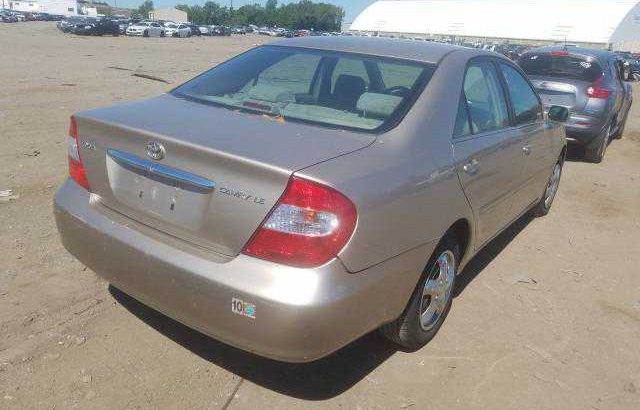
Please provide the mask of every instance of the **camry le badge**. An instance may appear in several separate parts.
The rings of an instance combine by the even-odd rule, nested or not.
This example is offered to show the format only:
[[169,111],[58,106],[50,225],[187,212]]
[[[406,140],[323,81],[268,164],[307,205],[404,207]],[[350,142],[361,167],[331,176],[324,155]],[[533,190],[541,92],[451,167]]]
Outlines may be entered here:
[[162,160],[165,156],[166,151],[164,146],[160,143],[156,141],[150,141],[146,146],[146,155],[150,158],[157,161]]

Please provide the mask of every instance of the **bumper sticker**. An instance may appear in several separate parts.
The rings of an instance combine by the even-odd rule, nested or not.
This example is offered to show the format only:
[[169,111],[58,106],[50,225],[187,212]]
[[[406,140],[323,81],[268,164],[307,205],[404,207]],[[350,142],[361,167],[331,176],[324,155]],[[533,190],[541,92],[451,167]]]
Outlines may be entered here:
[[256,310],[256,306],[253,304],[245,302],[240,299],[236,298],[232,298],[232,312],[239,315],[251,318],[251,319],[255,319]]

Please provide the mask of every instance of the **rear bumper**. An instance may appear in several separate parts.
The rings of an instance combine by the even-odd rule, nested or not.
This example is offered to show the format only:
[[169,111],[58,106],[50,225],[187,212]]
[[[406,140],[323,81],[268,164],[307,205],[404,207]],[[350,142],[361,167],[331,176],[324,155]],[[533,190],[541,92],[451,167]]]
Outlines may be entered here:
[[587,145],[597,137],[602,131],[604,124],[603,120],[597,117],[574,114],[572,114],[565,125],[567,138],[569,142],[577,143],[583,145]]
[[[231,259],[189,251],[135,230],[134,222],[122,223],[106,216],[98,200],[72,181],[67,181],[56,195],[54,205],[55,219],[65,248],[85,265],[126,293],[170,317],[217,339],[245,350],[278,360],[293,362],[305,362],[324,357],[368,332],[399,316],[416,284],[426,258],[423,254],[436,245],[419,248],[361,273],[348,273],[338,259],[316,269],[301,269],[288,267],[241,255]],[[255,306],[255,318],[232,312],[232,303],[236,299]]]

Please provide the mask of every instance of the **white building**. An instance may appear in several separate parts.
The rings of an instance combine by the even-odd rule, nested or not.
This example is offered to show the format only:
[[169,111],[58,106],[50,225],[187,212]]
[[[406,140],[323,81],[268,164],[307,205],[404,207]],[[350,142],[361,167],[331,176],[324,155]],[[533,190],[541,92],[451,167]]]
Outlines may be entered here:
[[416,0],[391,1],[384,0],[372,4],[359,15],[350,27],[350,31],[359,31],[443,37],[504,40],[528,42],[565,42],[606,47],[610,45],[640,50],[640,3],[636,0],[541,0],[533,1],[511,0]]
[[149,19],[154,20],[164,20],[178,22],[188,22],[187,13],[181,10],[173,8],[167,8],[165,9],[157,9],[149,12]]
[[3,8],[26,12],[38,12],[63,15],[74,15],[78,14],[78,6],[76,0],[33,0],[35,1],[27,0],[0,0]]

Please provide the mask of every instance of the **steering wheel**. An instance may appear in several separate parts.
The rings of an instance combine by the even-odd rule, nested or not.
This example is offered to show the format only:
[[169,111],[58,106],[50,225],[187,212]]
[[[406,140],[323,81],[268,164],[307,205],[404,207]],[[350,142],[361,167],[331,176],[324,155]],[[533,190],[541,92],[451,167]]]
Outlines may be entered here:
[[409,95],[411,91],[408,87],[397,85],[399,86],[395,86],[385,89],[384,93],[392,95],[401,97],[405,97]]

